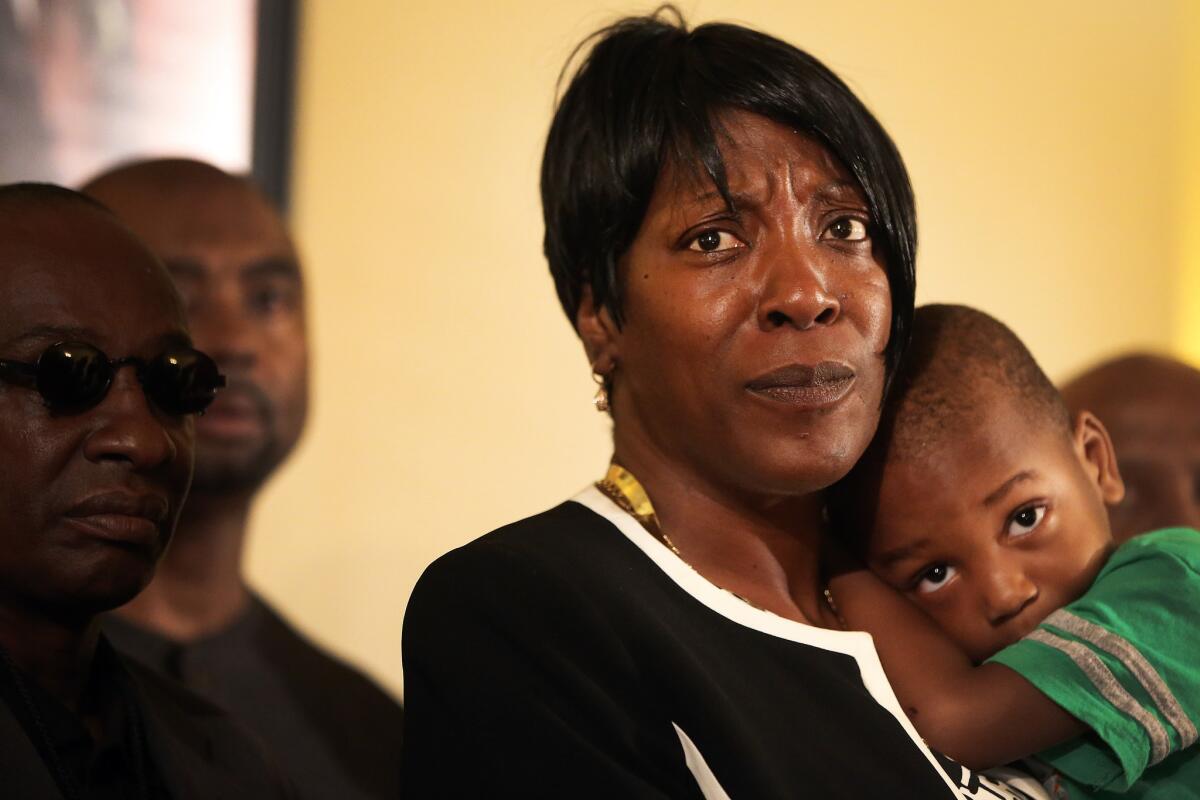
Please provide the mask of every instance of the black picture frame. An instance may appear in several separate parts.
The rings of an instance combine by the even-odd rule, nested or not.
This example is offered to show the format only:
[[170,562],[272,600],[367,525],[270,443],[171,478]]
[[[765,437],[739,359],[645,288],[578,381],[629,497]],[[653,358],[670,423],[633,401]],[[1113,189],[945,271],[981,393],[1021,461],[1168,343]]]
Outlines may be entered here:
[[300,0],[258,0],[252,142],[252,173],[261,188],[285,213],[289,208],[290,194],[299,29],[302,9]]

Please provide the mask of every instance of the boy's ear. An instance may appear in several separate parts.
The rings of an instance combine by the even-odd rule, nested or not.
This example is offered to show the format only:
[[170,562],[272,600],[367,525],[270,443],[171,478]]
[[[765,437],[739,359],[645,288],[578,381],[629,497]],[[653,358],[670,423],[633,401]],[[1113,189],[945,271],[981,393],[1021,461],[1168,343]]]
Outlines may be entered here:
[[609,376],[619,361],[618,350],[619,331],[606,308],[596,306],[590,285],[585,284],[582,289],[580,301],[575,320],[577,333],[582,341],[593,372],[602,376]]
[[1076,452],[1088,473],[1098,489],[1104,503],[1110,506],[1115,505],[1123,499],[1126,490],[1120,475],[1113,444],[1107,431],[1099,419],[1092,412],[1082,411],[1074,419],[1072,435]]

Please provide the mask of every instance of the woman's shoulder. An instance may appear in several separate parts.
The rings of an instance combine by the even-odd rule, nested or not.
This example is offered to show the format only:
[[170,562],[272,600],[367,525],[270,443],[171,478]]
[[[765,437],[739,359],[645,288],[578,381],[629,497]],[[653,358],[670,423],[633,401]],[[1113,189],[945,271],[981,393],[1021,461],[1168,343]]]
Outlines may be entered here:
[[587,574],[600,575],[617,564],[636,558],[636,550],[611,522],[578,502],[566,501],[548,510],[503,526],[441,556],[426,568],[413,591],[405,618],[419,612],[429,603],[443,608],[448,603],[461,606],[474,600],[494,604],[498,598],[505,598],[510,605],[535,591],[541,596],[572,591],[571,587]]
[[539,651],[546,649],[594,648],[601,637],[620,650],[613,615],[625,619],[626,592],[645,594],[654,580],[638,550],[606,519],[576,502],[566,502],[549,510],[502,527],[441,556],[422,572],[405,609],[402,635],[406,664],[437,662],[462,655],[467,642],[472,659],[486,659],[492,650],[504,651],[508,643],[518,641]]
[[625,539],[611,522],[580,503],[568,500],[550,509],[503,526],[441,556],[425,572],[451,572],[459,576],[479,570],[491,572],[495,563],[522,560],[546,564],[566,560],[574,567],[588,564],[597,558],[611,558],[616,553],[630,553],[630,548]]

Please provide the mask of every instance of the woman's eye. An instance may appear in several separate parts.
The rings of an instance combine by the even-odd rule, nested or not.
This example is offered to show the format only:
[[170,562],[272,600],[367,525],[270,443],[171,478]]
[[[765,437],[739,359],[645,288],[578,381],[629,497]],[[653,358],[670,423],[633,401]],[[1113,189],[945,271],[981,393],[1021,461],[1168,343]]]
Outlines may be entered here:
[[919,593],[928,594],[937,591],[947,584],[957,573],[957,568],[947,564],[937,564],[925,570],[919,577],[916,589]]
[[1017,511],[1011,518],[1009,522],[1007,532],[1010,536],[1019,537],[1029,534],[1040,524],[1046,513],[1046,507],[1043,503],[1027,506]]
[[866,223],[859,219],[851,217],[844,217],[836,220],[828,226],[821,238],[853,242],[864,241],[868,239],[868,231]]
[[739,248],[744,246],[740,240],[729,232],[717,230],[708,230],[702,232],[692,239],[689,245],[689,250],[709,253],[726,251]]

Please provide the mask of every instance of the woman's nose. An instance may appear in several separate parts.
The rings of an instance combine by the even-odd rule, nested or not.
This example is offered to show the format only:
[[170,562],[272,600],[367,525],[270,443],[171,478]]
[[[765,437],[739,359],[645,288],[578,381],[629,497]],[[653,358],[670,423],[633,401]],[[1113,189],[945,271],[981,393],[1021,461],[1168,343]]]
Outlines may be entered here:
[[841,301],[830,285],[830,271],[822,261],[818,245],[790,241],[771,251],[763,254],[766,264],[764,287],[759,309],[759,325],[765,330],[790,326],[801,330],[833,324],[841,315]]
[[118,370],[108,393],[99,406],[87,413],[99,415],[99,423],[89,434],[84,447],[84,455],[93,462],[114,461],[127,463],[134,472],[151,471],[173,461],[177,454],[176,443],[159,417],[151,407],[132,365],[128,365]]
[[984,602],[985,611],[991,624],[998,626],[1014,618],[1033,603],[1038,598],[1038,587],[1016,563],[996,563],[985,578]]

